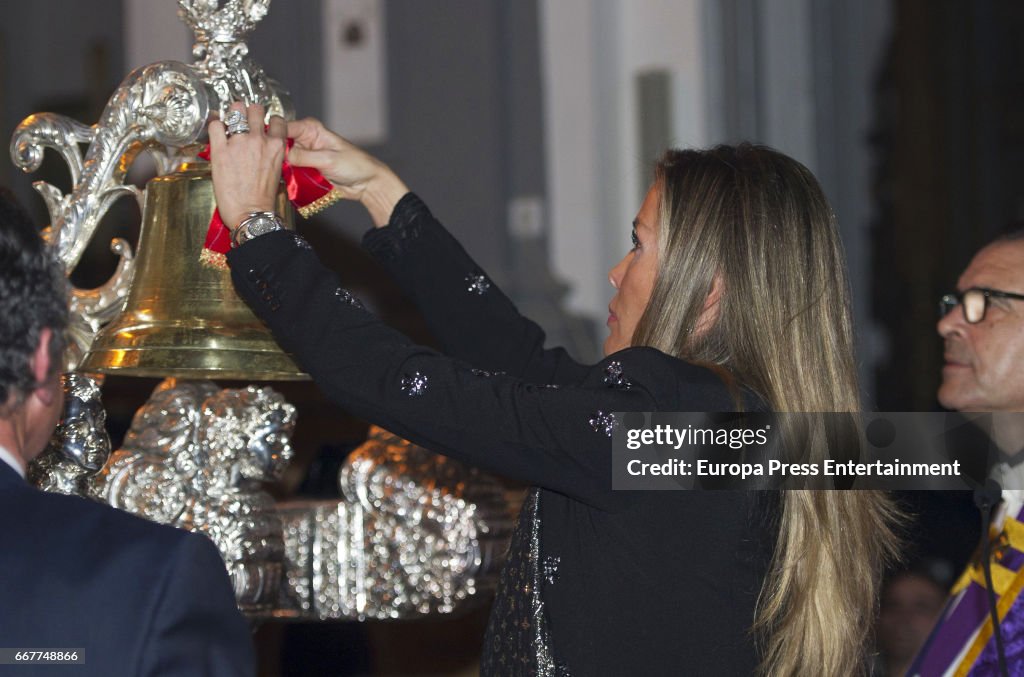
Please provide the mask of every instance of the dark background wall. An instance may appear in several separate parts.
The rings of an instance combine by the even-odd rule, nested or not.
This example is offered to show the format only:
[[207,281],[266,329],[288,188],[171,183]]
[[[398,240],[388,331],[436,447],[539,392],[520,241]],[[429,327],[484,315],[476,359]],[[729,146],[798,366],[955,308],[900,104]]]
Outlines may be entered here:
[[894,3],[894,29],[888,52],[878,74],[875,93],[874,155],[875,213],[872,283],[876,318],[890,333],[888,357],[876,371],[879,408],[916,410],[934,408],[943,348],[935,338],[937,298],[955,288],[957,278],[977,249],[1011,221],[1024,218],[1024,36],[1024,4],[1011,0],[962,1],[903,0]]
[[121,0],[98,0],[84,3],[55,0],[40,0],[35,2],[7,2],[0,5],[0,129],[4,152],[0,167],[0,182],[11,185],[25,204],[34,208],[41,218],[46,212],[30,187],[32,178],[22,176],[7,159],[7,145],[15,126],[30,113],[48,109],[79,116],[82,122],[92,124],[98,116],[117,83],[126,75],[123,68]]

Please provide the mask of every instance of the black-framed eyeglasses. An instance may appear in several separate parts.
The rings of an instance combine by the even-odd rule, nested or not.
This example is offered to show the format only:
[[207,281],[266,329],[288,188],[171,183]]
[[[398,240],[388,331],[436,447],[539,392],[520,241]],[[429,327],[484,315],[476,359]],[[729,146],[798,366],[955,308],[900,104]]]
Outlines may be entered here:
[[986,313],[990,298],[1001,298],[1019,300],[1024,300],[1024,294],[1015,293],[985,288],[973,288],[960,292],[954,292],[943,296],[939,303],[939,313],[942,318],[958,305],[961,305],[964,319],[967,323],[974,324],[982,321]]

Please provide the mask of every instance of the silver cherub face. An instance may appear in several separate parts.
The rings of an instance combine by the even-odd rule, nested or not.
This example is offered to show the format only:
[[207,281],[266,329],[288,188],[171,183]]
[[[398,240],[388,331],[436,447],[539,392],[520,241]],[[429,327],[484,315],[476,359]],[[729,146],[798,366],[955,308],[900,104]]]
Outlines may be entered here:
[[208,466],[230,469],[228,484],[232,486],[278,479],[293,455],[290,439],[295,424],[295,409],[272,389],[250,386],[244,389],[220,391],[202,402],[204,425],[199,437],[208,455]]
[[71,374],[64,377],[66,395],[65,400],[64,416],[58,425],[51,442],[59,448],[63,456],[91,474],[100,470],[110,455],[111,443],[105,427],[106,413],[99,398],[98,388],[93,392],[91,388],[74,385],[68,386],[69,380],[88,378]]
[[43,490],[69,494],[79,494],[83,492],[82,482],[87,478],[96,475],[106,463],[111,453],[111,444],[105,427],[106,414],[102,404],[99,387],[91,378],[77,373],[63,374],[62,380],[65,397],[62,417],[42,454],[29,464],[28,473],[30,481]]

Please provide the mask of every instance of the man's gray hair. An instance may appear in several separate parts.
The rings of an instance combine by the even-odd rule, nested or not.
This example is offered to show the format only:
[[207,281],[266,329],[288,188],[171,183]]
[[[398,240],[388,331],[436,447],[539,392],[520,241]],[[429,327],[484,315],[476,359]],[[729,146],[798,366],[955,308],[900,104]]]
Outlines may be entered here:
[[50,328],[54,336],[50,344],[52,371],[61,369],[68,317],[67,283],[63,268],[41,238],[38,230],[10,192],[0,187],[0,415],[6,415],[8,406],[18,406],[37,384],[31,369],[31,359],[38,346],[43,329]]

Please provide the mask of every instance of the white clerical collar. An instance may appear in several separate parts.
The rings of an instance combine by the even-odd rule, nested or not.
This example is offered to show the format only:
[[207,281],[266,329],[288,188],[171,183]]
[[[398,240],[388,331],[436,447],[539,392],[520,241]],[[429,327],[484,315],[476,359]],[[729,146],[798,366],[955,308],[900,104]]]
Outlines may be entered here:
[[0,461],[4,462],[10,466],[24,479],[26,476],[24,468],[18,461],[12,453],[2,446],[0,446]]
[[1003,489],[1001,493],[1002,503],[996,512],[994,523],[1001,526],[1007,515],[1016,518],[1024,507],[1024,463],[1018,463],[1011,465],[1005,462],[1000,462],[993,466],[990,477],[997,480],[1001,486],[1008,487]]

